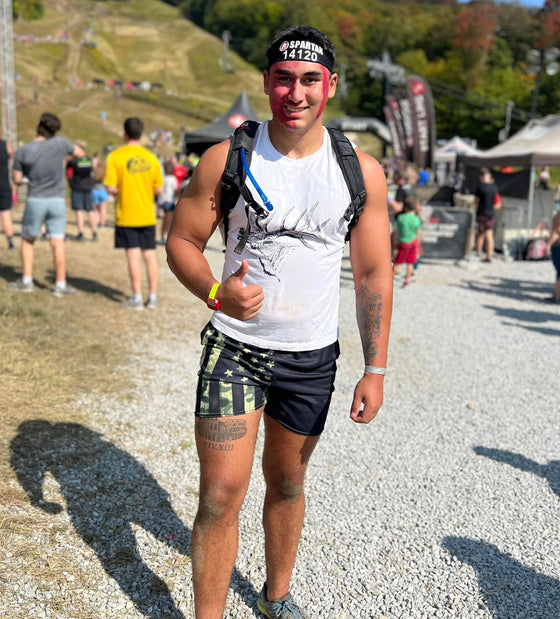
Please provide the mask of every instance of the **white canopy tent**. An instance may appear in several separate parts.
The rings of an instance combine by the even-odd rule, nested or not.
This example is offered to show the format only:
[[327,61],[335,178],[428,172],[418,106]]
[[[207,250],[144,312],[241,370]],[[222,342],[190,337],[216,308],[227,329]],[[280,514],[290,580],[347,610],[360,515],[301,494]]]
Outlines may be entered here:
[[483,152],[476,149],[463,139],[457,136],[455,136],[441,147],[434,152],[434,163],[451,163],[455,162],[458,155],[476,155]]
[[[492,167],[515,166],[531,169],[530,179],[533,178],[534,168],[543,166],[560,167],[560,115],[549,115],[543,118],[530,120],[528,124],[506,141],[484,152],[465,156],[464,160],[465,166],[476,167]],[[528,222],[532,220],[535,187],[531,180],[528,190]]]

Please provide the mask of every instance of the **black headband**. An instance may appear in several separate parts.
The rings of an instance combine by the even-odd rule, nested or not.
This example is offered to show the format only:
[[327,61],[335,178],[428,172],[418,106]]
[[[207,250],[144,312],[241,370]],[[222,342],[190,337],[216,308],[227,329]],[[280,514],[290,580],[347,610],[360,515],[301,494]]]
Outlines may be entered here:
[[282,38],[267,51],[268,65],[268,70],[274,64],[278,62],[291,61],[303,61],[307,62],[318,63],[324,66],[332,73],[334,68],[333,60],[332,56],[326,53],[323,46],[314,42],[300,38],[292,39],[286,39]]

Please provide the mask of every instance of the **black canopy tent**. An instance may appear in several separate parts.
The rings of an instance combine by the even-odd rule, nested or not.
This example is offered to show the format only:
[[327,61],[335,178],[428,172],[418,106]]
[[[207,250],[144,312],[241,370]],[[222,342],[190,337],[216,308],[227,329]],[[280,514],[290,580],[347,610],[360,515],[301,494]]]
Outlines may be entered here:
[[196,130],[185,134],[183,147],[185,153],[194,152],[200,155],[211,146],[228,138],[236,128],[246,120],[259,120],[257,115],[249,100],[246,92],[243,90],[229,110],[207,125]]

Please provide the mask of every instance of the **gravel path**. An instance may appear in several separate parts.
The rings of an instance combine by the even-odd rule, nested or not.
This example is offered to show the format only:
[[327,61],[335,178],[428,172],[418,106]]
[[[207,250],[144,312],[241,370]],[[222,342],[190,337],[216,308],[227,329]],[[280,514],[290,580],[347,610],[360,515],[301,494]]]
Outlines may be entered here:
[[[345,258],[342,285],[339,374],[327,428],[312,459],[307,480],[308,510],[291,591],[312,619],[440,618],[557,619],[560,615],[560,471],[558,381],[560,362],[560,308],[541,301],[551,291],[552,264],[496,261],[489,265],[471,263],[468,269],[441,260],[424,263],[407,289],[397,277],[385,404],[377,419],[367,427],[353,425],[348,416],[352,391],[363,364],[355,320],[351,274]],[[1,576],[0,616],[10,618],[193,618],[188,547],[197,501],[197,467],[192,412],[199,348],[198,334],[208,315],[201,303],[192,301],[164,268],[158,327],[138,340],[129,363],[131,392],[118,401],[97,395],[83,398],[75,407],[87,414],[89,424],[32,425],[13,442],[13,459],[25,462],[24,484],[39,485],[45,470],[43,511],[30,506],[26,514],[28,543],[45,545],[45,562],[61,562],[60,577],[49,582],[13,550],[5,559],[10,571]],[[225,616],[238,619],[259,616],[253,607],[264,578],[260,513],[264,492],[260,464],[263,443],[260,435],[250,489],[240,519],[240,548]],[[218,274],[222,253],[214,242],[207,252]]]

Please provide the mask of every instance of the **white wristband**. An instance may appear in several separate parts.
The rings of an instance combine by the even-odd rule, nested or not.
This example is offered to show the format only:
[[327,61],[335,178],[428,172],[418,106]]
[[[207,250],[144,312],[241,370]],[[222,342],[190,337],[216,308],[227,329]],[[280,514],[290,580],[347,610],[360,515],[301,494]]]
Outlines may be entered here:
[[387,371],[386,368],[373,366],[369,365],[366,365],[365,368],[364,372],[367,373],[377,374],[380,375],[385,376]]

